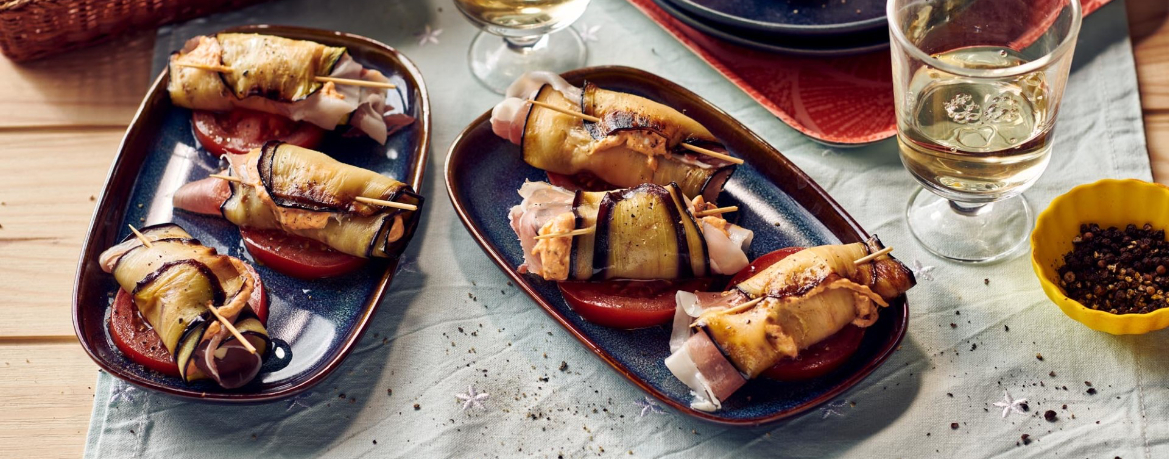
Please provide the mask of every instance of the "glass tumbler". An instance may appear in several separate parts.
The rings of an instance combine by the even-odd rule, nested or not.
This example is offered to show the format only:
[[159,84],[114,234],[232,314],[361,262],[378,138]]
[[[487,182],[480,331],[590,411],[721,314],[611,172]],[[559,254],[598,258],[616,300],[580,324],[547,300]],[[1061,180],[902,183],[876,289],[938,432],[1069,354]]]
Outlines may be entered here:
[[1080,0],[890,0],[887,5],[890,33],[899,148],[902,163],[922,186],[912,196],[905,214],[912,234],[926,249],[939,256],[962,262],[988,262],[1008,257],[1023,248],[1034,223],[1034,214],[1021,194],[1039,178],[1048,164],[1053,140],[1052,133],[1081,23]]

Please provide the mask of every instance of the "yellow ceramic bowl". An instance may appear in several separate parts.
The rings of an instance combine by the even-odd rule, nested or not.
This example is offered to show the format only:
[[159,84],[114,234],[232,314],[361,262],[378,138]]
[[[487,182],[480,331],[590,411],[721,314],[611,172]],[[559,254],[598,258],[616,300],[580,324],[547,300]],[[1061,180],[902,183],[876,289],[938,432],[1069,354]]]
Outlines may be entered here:
[[1115,314],[1091,309],[1068,297],[1058,285],[1057,268],[1063,265],[1063,256],[1074,248],[1072,241],[1079,233],[1080,224],[1095,223],[1104,228],[1112,226],[1123,228],[1128,224],[1143,225],[1148,222],[1155,228],[1169,230],[1169,187],[1133,179],[1121,180],[1106,179],[1089,184],[1077,186],[1054,200],[1039,216],[1031,237],[1032,265],[1046,294],[1065,314],[1091,328],[1113,334],[1141,334],[1169,327],[1169,307],[1144,314]]

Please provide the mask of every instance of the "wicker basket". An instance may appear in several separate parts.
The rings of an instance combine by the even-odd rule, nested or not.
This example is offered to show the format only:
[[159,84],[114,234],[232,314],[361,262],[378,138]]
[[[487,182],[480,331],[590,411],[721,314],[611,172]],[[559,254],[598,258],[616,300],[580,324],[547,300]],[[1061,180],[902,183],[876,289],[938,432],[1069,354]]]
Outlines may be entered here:
[[14,61],[25,61],[96,43],[133,29],[149,29],[164,24],[260,2],[265,0],[0,0],[0,51]]

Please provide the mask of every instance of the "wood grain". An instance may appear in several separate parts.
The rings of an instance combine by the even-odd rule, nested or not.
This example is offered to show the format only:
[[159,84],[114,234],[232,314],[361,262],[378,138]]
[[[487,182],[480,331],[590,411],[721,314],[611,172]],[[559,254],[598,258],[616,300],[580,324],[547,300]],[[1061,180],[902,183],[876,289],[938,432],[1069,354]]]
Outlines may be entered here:
[[74,51],[47,59],[17,65],[0,56],[0,100],[4,100],[4,110],[0,111],[0,128],[39,126],[103,126],[124,127],[133,116],[151,79],[150,68],[155,32],[151,31],[118,38],[97,47]]
[[74,339],[70,341],[48,342],[11,342],[0,339],[0,390],[4,406],[0,411],[0,456],[15,458],[76,458],[82,455],[93,399],[97,368]]
[[1169,184],[1169,2],[1162,0],[1128,0],[1126,4],[1133,47],[1145,124],[1146,137],[1154,180],[1160,183]]
[[0,132],[0,145],[5,145],[5,154],[0,155],[0,170],[22,171],[18,174],[8,174],[0,184],[0,273],[0,291],[5,291],[7,319],[0,322],[0,337],[53,336],[73,336],[70,307],[74,275],[83,238],[96,203],[89,198],[100,193],[109,166],[116,153],[124,128],[113,128],[63,134],[58,132]]

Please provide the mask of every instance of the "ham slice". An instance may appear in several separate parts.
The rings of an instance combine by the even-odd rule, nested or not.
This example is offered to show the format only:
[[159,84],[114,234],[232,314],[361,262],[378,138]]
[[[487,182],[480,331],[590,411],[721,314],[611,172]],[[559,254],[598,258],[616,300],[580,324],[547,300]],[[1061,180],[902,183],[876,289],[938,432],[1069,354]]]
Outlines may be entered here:
[[220,215],[220,207],[228,198],[231,194],[229,183],[225,180],[217,178],[205,178],[184,185],[177,190],[172,199],[174,207],[191,212],[208,215]]

